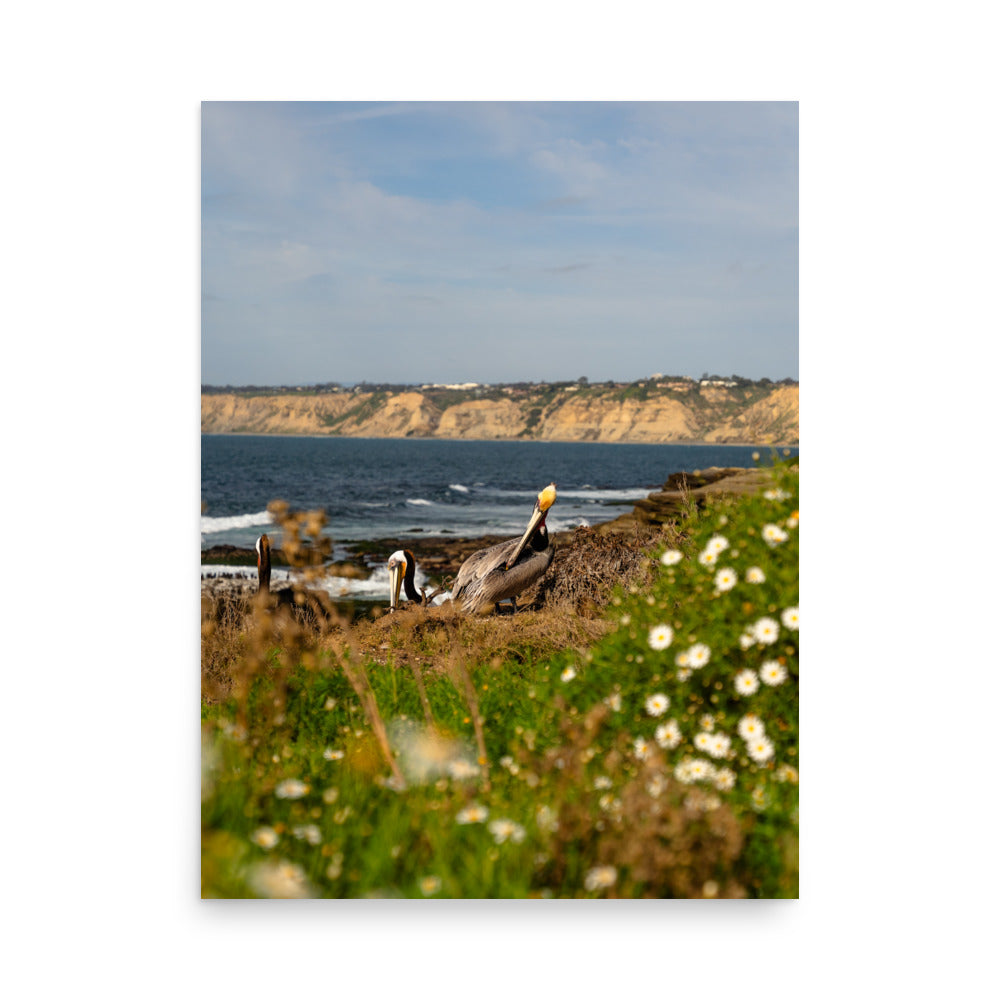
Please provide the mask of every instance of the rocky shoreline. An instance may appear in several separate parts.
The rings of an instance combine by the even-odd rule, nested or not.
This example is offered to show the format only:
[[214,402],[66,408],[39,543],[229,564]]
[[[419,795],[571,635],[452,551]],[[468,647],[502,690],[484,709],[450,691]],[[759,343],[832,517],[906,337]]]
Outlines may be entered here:
[[[755,492],[767,478],[766,469],[712,468],[691,473],[675,473],[665,482],[662,489],[635,503],[630,511],[592,527],[554,533],[551,540],[557,552],[564,555],[592,539],[648,537],[650,531],[677,519],[687,502],[703,503],[708,497],[718,494],[742,494]],[[410,549],[433,587],[445,585],[472,552],[507,539],[507,535],[490,535],[467,538],[447,536],[408,536],[401,538],[385,538],[348,544],[348,561],[326,567],[329,575],[357,579],[367,579],[373,567],[385,562],[393,551],[403,548]],[[202,565],[256,566],[255,550],[220,544],[202,552]],[[203,595],[212,595],[220,591],[250,589],[244,579],[227,581],[225,577],[216,577],[202,582]],[[288,566],[276,545],[271,558],[275,566]]]

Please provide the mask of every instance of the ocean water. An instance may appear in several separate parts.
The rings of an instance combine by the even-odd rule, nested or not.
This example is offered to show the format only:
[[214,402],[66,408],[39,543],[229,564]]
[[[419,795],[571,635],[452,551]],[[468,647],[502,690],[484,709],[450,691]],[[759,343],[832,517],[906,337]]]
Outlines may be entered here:
[[751,467],[753,451],[769,462],[769,449],[739,446],[453,441],[426,439],[376,439],[221,435],[201,436],[202,549],[225,543],[249,548],[272,523],[266,509],[269,502],[281,498],[297,509],[325,509],[336,558],[346,543],[366,539],[448,534],[471,538],[487,534],[520,535],[528,521],[537,492],[554,480],[559,496],[546,521],[552,532],[612,519],[661,486],[672,473],[716,466]]

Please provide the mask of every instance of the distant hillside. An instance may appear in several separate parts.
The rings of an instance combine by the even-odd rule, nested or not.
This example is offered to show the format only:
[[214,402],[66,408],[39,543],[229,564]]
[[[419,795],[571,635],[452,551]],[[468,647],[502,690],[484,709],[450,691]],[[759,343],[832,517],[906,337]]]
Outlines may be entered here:
[[352,390],[213,391],[201,394],[202,432],[377,437],[431,437],[452,439],[533,440],[656,443],[700,441],[760,445],[798,445],[798,384],[673,381],[620,384],[570,384],[516,386],[356,388]]

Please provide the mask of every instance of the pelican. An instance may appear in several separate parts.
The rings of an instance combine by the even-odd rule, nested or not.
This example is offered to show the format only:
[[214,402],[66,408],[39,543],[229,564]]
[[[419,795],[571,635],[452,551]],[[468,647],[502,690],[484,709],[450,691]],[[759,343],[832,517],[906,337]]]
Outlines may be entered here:
[[274,592],[270,590],[271,566],[271,546],[269,536],[265,533],[258,537],[255,544],[257,555],[258,579],[258,595],[263,595],[279,608],[287,605],[305,623],[319,628],[323,621],[329,618],[329,612],[320,599],[314,593],[302,590],[297,593],[292,587],[284,587]]
[[452,599],[463,601],[463,610],[475,613],[485,610],[492,603],[498,611],[500,601],[511,599],[516,612],[516,597],[542,576],[553,560],[554,552],[550,544],[545,521],[549,509],[556,500],[556,485],[552,482],[539,493],[527,527],[520,539],[512,539],[473,553],[461,566],[452,587]]
[[389,558],[387,564],[390,580],[390,610],[396,610],[399,606],[399,597],[401,586],[405,591],[406,596],[409,601],[420,604],[424,603],[424,596],[418,593],[414,583],[415,567],[415,559],[413,553],[409,550],[396,550]]

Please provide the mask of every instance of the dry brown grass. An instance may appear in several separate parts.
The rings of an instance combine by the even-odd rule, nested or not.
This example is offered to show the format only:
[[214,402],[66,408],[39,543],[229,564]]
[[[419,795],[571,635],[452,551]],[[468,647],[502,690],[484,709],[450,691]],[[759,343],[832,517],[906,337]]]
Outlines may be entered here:
[[539,610],[519,610],[517,614],[478,616],[467,615],[450,603],[441,607],[407,608],[374,620],[358,620],[350,628],[357,641],[375,661],[384,662],[391,657],[398,661],[402,653],[412,662],[419,662],[428,668],[442,665],[451,657],[459,655],[468,663],[523,661],[528,656],[543,656],[569,648],[586,648],[607,632],[611,625],[599,619],[587,619],[546,608]]
[[616,586],[642,586],[651,576],[652,564],[647,553],[652,546],[673,538],[673,529],[636,524],[625,532],[603,533],[587,527],[578,528],[568,541],[557,546],[553,564],[538,586],[534,599],[536,605],[574,615],[592,617],[601,614]]

